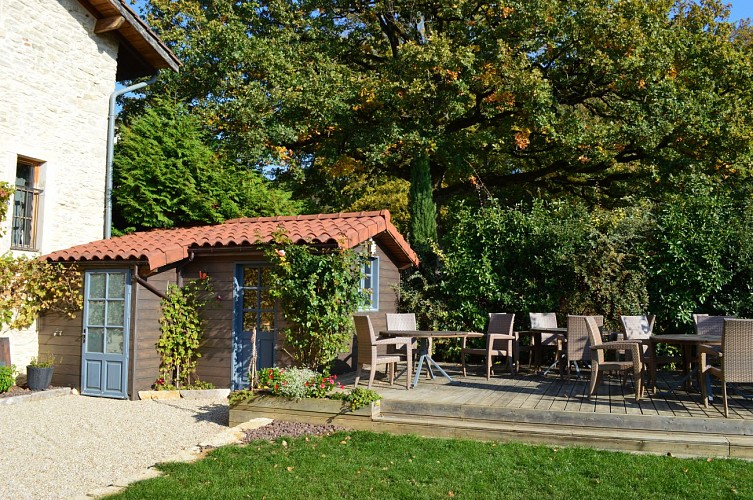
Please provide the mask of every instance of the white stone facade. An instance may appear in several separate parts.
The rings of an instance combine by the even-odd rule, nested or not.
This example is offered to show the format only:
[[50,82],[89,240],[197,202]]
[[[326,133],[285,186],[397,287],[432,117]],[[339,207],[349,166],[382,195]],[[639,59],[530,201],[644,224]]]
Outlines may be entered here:
[[[41,189],[36,252],[22,252],[34,256],[103,238],[107,124],[109,96],[115,89],[118,43],[111,34],[94,34],[95,18],[76,0],[0,0],[0,180],[14,184],[18,157],[30,159],[40,164],[38,181],[35,186]],[[11,336],[11,359],[22,371],[31,357],[37,355],[38,345],[35,330],[22,332],[0,332],[0,336]],[[9,250],[12,212],[9,206],[0,241],[0,253]]]

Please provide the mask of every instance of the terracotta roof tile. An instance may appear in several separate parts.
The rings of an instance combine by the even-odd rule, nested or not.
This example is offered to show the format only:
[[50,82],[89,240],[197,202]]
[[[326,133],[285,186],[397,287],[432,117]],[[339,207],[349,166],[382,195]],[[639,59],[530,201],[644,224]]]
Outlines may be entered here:
[[418,263],[418,257],[391,223],[389,211],[384,211],[233,219],[217,225],[183,228],[163,229],[134,233],[108,240],[100,240],[54,252],[44,256],[48,261],[59,262],[86,261],[133,260],[147,261],[151,271],[189,257],[189,249],[236,246],[249,246],[271,242],[274,234],[283,230],[294,243],[313,243],[336,244],[342,247],[352,248],[372,237],[380,242],[392,256],[399,268],[405,268]]

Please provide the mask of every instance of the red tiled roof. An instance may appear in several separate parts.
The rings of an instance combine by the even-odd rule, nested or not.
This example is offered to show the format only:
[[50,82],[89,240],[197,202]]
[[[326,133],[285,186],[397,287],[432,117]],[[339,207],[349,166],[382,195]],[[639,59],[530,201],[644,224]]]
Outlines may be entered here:
[[391,254],[399,269],[419,264],[415,253],[390,221],[389,211],[384,211],[233,219],[217,225],[182,228],[163,229],[132,233],[127,235],[106,240],[100,240],[51,253],[43,257],[52,262],[108,261],[129,260],[146,261],[152,270],[183,260],[189,256],[189,250],[199,248],[250,246],[272,242],[274,233],[283,230],[294,243],[311,243],[334,244],[346,248],[352,248],[373,237]]

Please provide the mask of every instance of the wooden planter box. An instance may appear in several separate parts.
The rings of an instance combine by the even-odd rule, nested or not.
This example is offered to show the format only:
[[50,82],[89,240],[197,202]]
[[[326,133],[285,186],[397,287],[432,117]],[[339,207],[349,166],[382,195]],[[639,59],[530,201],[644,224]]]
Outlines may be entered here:
[[138,392],[140,401],[149,399],[154,400],[172,400],[184,398],[189,399],[225,398],[227,397],[230,391],[229,389],[201,389],[197,390],[167,390],[157,391],[151,390]]
[[344,401],[325,399],[307,398],[295,400],[268,395],[259,395],[249,402],[243,402],[231,404],[229,414],[229,425],[233,427],[249,420],[262,417],[297,422],[316,424],[331,424],[358,429],[374,429],[372,418],[380,415],[380,405],[378,401],[352,412]]

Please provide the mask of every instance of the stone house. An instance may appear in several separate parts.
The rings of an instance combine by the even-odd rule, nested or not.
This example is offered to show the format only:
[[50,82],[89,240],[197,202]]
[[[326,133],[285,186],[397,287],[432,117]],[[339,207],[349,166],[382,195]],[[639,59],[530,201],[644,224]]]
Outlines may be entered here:
[[[273,241],[274,234],[283,230],[295,244],[309,244],[319,247],[361,248],[369,256],[364,261],[362,287],[372,290],[371,303],[362,313],[371,315],[376,329],[386,329],[384,312],[397,312],[397,285],[400,270],[417,264],[419,259],[390,221],[390,213],[386,211],[235,219],[218,225],[146,231],[80,245],[48,254],[45,258],[52,262],[75,263],[84,271],[84,312],[76,320],[50,313],[40,317],[40,351],[64,359],[55,369],[53,384],[80,388],[83,395],[136,399],[138,391],[149,389],[159,375],[160,358],[155,347],[160,335],[160,301],[168,286],[209,275],[217,298],[203,313],[206,321],[197,368],[198,377],[219,387],[247,387],[252,329],[257,330],[258,368],[287,363],[282,340],[277,334],[284,325],[284,315],[270,295],[267,277],[269,263],[264,256],[264,247]],[[339,362],[341,372],[354,366],[356,350],[352,346]]]
[[[127,5],[127,0],[0,0],[0,180],[16,185],[17,189],[8,211],[0,242],[0,252],[8,251],[32,257],[103,237],[105,220],[106,160],[108,140],[108,107],[117,83],[155,74],[161,69],[178,70],[179,62],[171,52]],[[0,336],[9,337],[11,361],[22,371],[31,357],[37,355],[38,341],[34,327],[24,332],[1,332]]]

